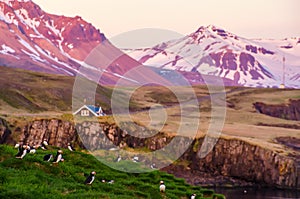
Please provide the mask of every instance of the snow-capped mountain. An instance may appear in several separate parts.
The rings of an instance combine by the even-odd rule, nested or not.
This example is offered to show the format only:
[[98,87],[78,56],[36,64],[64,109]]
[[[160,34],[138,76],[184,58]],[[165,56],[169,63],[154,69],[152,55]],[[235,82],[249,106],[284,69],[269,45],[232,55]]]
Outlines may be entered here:
[[137,60],[145,65],[157,67],[156,68],[198,73],[202,75],[210,75],[225,78],[233,81],[233,84],[255,87],[277,87],[284,82],[287,87],[300,88],[300,38],[295,38],[280,40],[269,40],[249,39],[243,38],[217,27],[211,25],[206,27],[200,27],[197,31],[182,38],[161,43],[152,48],[138,49],[124,49],[124,51]]
[[[25,69],[43,72],[67,75],[76,75],[79,71],[81,66],[85,66],[90,73],[101,71],[101,75],[100,83],[104,84],[115,84],[118,80],[122,78],[131,82],[138,82],[143,81],[148,78],[148,75],[138,74],[139,75],[132,74],[130,78],[122,76],[131,69],[141,65],[140,63],[128,56],[110,43],[103,34],[91,24],[87,22],[78,16],[74,17],[68,17],[55,15],[44,12],[39,6],[30,0],[0,0],[0,65]],[[96,46],[98,51],[94,56],[93,60],[89,59],[88,61],[92,61],[95,65],[85,63],[86,59],[93,51]],[[158,77],[157,81],[161,81],[160,77],[153,74],[152,78]]]
[[[283,79],[283,56],[285,60],[285,84],[289,87],[300,88],[300,38],[295,38],[280,40],[251,40],[240,37],[215,26],[201,27],[195,32],[180,39],[162,43],[152,48],[126,51],[133,59],[125,54],[109,42],[101,31],[78,16],[74,17],[68,17],[55,15],[44,12],[40,7],[30,0],[0,0],[0,65],[50,73],[69,75],[77,75],[84,66],[91,73],[99,71],[102,75],[99,83],[106,84],[114,84],[121,79],[135,83],[155,82],[160,83],[168,81],[174,82],[179,81],[181,74],[192,83],[204,83],[203,77],[222,77],[226,85],[265,86],[277,86],[281,84]],[[141,63],[156,67],[154,71],[142,66]],[[85,59],[88,57],[94,53],[92,59]],[[95,47],[99,47],[95,54]],[[171,73],[176,70],[180,73]]]

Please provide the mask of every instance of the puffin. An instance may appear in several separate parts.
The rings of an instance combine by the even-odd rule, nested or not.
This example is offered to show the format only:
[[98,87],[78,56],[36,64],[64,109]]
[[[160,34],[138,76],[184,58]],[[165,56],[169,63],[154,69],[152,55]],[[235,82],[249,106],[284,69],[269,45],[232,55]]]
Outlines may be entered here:
[[41,148],[44,150],[47,150],[47,146],[49,145],[46,139],[45,138],[41,144]]
[[160,185],[159,188],[160,192],[164,193],[166,189],[166,187],[164,183],[164,181],[160,181]]
[[25,145],[23,145],[20,149],[19,147],[19,152],[17,153],[16,158],[18,158],[23,159],[27,153],[29,148],[29,146]]
[[132,159],[132,161],[136,163],[139,162],[139,157],[138,156],[134,156]]
[[68,145],[68,149],[71,151],[75,151],[75,150],[71,144],[69,142]]
[[43,142],[44,145],[47,146],[49,145],[46,139],[44,139]]
[[23,159],[28,152],[30,151],[30,147],[27,145],[26,145],[20,158]]
[[44,156],[43,160],[48,162],[52,159],[53,155],[52,154],[48,154]]
[[93,170],[87,178],[86,177],[85,184],[87,185],[91,185],[95,179],[96,172],[94,171]]
[[193,193],[190,198],[191,199],[196,199],[196,194]]
[[18,148],[18,153],[23,150],[23,145],[21,144],[17,144],[16,143],[15,148]]
[[156,164],[154,163],[153,162],[150,166],[151,169],[156,169]]
[[36,153],[37,146],[35,144],[32,148],[31,146],[31,150],[30,148],[29,153],[33,154]]
[[113,161],[116,162],[120,162],[122,159],[120,155],[118,155],[118,157]]
[[16,158],[20,158],[23,153],[23,152],[25,149],[25,145],[21,145],[21,143],[18,147],[18,153],[16,154]]
[[58,150],[56,156],[54,158],[53,163],[57,163],[61,161],[62,159],[62,155],[63,151],[62,150]]
[[27,153],[30,153],[31,148],[28,142],[26,144],[27,148],[26,146]]

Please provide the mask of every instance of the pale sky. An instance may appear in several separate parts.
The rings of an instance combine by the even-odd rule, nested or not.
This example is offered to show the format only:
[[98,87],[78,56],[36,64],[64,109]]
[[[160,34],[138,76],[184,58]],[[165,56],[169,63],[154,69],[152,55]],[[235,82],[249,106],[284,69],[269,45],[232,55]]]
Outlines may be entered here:
[[54,14],[69,16],[74,16],[79,15],[85,20],[91,23],[109,38],[120,34],[129,31],[146,28],[151,28],[166,29],[186,35],[195,31],[202,25],[206,26],[211,24],[215,25],[240,36],[248,38],[267,38],[282,39],[288,37],[300,37],[300,0],[104,0],[32,0],[36,3],[45,11]]

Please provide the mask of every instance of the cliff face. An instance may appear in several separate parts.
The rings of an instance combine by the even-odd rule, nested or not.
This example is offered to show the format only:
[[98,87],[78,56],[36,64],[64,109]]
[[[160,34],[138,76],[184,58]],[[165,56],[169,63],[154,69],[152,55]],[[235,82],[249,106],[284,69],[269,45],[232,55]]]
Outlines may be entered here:
[[[118,126],[98,123],[89,122],[85,122],[81,124],[77,124],[76,128],[85,147],[92,150],[103,149],[109,149],[117,146],[121,148],[127,147],[134,148],[146,148],[152,151],[161,149],[170,143],[173,138],[162,133],[159,133],[151,137],[147,138],[140,138],[136,136],[138,132],[143,132],[143,135],[149,134],[153,133],[151,131],[146,129],[137,127],[131,124],[123,124],[130,128],[130,133],[127,131],[122,131]],[[180,155],[184,149],[184,144],[180,145],[174,145],[174,149],[170,148],[171,151],[178,152],[174,155]],[[178,143],[182,143],[191,142],[191,138],[181,137],[177,140]]]
[[[204,158],[200,159],[198,155],[203,139],[197,139],[181,157],[177,163],[163,169],[178,176],[186,178],[189,183],[196,184],[205,184],[208,180],[207,174],[210,174],[210,184],[216,185],[218,180],[220,180],[220,184],[224,184],[224,178],[229,179],[237,179],[257,184],[268,186],[288,187],[291,188],[296,187],[300,188],[300,177],[296,177],[300,174],[300,169],[295,159],[291,157],[280,155],[273,151],[235,139],[219,139],[213,150]],[[133,135],[138,131],[144,130],[147,133],[152,133],[146,129],[137,129],[131,128],[130,134],[126,131],[122,131],[118,126],[93,122],[84,122],[76,126],[70,122],[54,119],[50,120],[38,120],[30,122],[22,128],[18,141],[31,144],[37,144],[41,143],[43,139],[47,139],[50,145],[61,147],[66,147],[68,142],[75,142],[92,150],[101,149],[108,149],[112,147],[117,147],[146,148],[152,151],[160,149],[167,145],[174,138],[161,133],[159,133],[154,136],[147,138],[138,138]],[[8,134],[9,130],[5,120],[0,120],[0,136],[2,143],[5,140],[3,135]],[[182,152],[183,144],[178,144],[172,151]],[[181,143],[192,141],[188,138],[183,137],[178,140]]]
[[290,100],[288,104],[270,105],[261,102],[257,102],[253,104],[256,110],[260,113],[268,115],[274,117],[291,120],[296,120],[300,121],[300,100]]
[[192,162],[190,166],[192,169],[217,174],[215,175],[229,176],[264,185],[283,187],[297,187],[297,174],[296,170],[297,164],[295,160],[289,157],[282,156],[270,150],[259,147],[240,140],[232,140],[220,139],[212,151],[204,158],[200,159],[197,154],[200,148],[201,144],[199,144],[199,148],[190,153]]
[[67,143],[76,141],[78,139],[74,125],[71,122],[54,119],[49,120],[43,119],[41,120],[37,120],[30,122],[24,127],[23,128],[21,134],[19,138],[19,141],[23,143],[27,143],[27,142],[31,145],[39,144],[44,140],[42,139],[47,139],[49,144],[54,146],[61,147],[67,147]]
[[2,144],[8,142],[8,141],[10,137],[11,132],[6,121],[7,120],[3,120],[5,119],[0,118],[0,144]]

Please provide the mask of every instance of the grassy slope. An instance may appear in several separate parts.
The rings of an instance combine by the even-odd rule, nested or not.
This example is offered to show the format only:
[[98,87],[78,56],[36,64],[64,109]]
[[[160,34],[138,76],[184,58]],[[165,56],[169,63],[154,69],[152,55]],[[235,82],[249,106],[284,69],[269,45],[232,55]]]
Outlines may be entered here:
[[[99,162],[91,155],[81,152],[70,152],[64,149],[64,155],[65,161],[57,165],[47,162],[42,161],[44,155],[50,153],[54,154],[56,151],[46,151],[38,150],[36,154],[27,154],[23,160],[17,159],[14,156],[17,150],[10,146],[4,145],[0,145],[0,198],[40,198],[78,198],[106,198],[117,199],[150,198],[157,199],[162,198],[183,199],[187,198],[192,193],[197,193],[200,199],[204,193],[209,198],[223,198],[223,196],[217,194],[213,195],[213,191],[189,185],[182,179],[175,178],[171,175],[163,172],[155,171],[150,173],[136,174],[123,173],[112,169]],[[84,185],[85,178],[93,169],[97,172],[95,181],[92,186]],[[167,187],[166,194],[159,193],[158,184],[160,180],[164,180]],[[102,183],[101,179],[110,180],[114,180],[115,184]]]
[[[6,67],[0,67],[1,72],[0,79],[0,113],[5,114],[15,114],[26,113],[51,112],[55,113],[56,112],[67,111],[71,112],[72,108],[72,95],[74,82],[75,78],[66,76],[49,74],[41,73],[19,69],[15,69]],[[111,95],[111,91],[110,89],[99,86],[96,93],[96,103],[98,103],[105,108],[109,108],[107,106]]]
[[[226,98],[227,103],[232,107],[226,107],[226,115],[221,137],[228,138],[228,139],[235,138],[241,139],[282,153],[289,153],[290,151],[285,147],[276,143],[274,138],[289,136],[300,138],[300,131],[296,129],[277,127],[277,125],[288,125],[292,126],[293,125],[300,126],[300,121],[294,121],[271,117],[263,114],[257,113],[253,105],[254,102],[263,102],[269,104],[277,104],[288,103],[289,99],[300,99],[300,90],[294,89],[257,88],[239,88],[230,87],[226,88],[228,92]],[[201,96],[206,96],[205,89],[203,86],[196,86],[195,90],[200,101],[200,119],[198,135],[200,137],[206,135],[211,119],[211,108],[209,99],[201,100]],[[168,118],[164,127],[163,131],[168,132],[176,132],[181,123],[180,118],[181,113],[179,107],[171,107],[166,110],[168,114]],[[141,113],[137,113],[131,116],[138,123],[146,125],[150,122],[147,111]],[[262,126],[261,123],[268,125],[269,126]],[[187,136],[190,134],[186,132]]]

